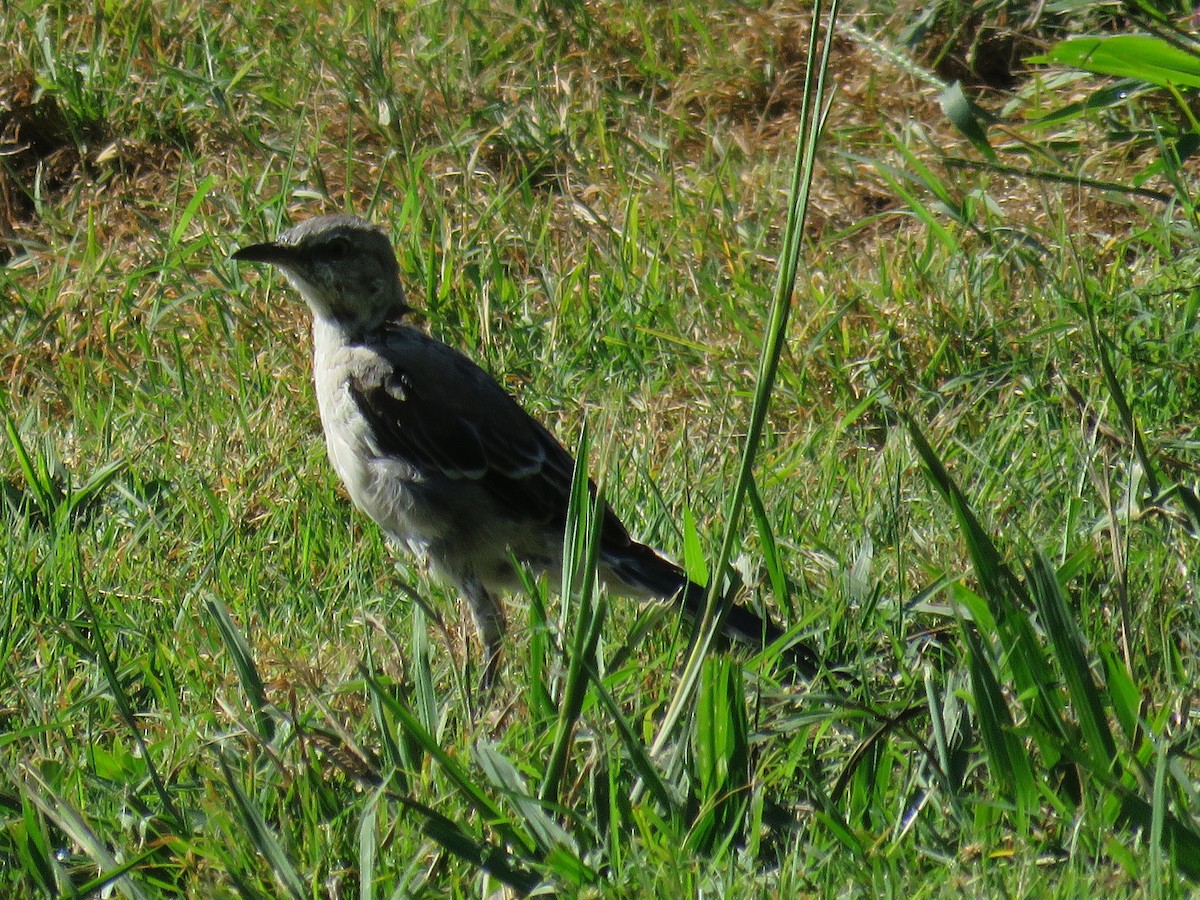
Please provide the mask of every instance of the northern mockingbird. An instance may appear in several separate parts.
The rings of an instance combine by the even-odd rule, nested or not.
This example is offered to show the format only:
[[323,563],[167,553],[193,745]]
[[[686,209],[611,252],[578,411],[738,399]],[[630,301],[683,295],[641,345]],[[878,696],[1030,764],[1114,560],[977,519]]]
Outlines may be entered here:
[[[313,315],[315,389],[329,457],[352,499],[391,538],[424,559],[435,578],[455,586],[469,604],[486,657],[483,680],[489,684],[498,669],[506,623],[500,594],[520,587],[513,558],[556,581],[561,570],[565,521],[574,464],[571,454],[487,374],[467,357],[403,321],[409,310],[392,247],[384,232],[360,218],[332,214],[308,219],[271,241],[241,248],[232,258],[275,265],[306,301]],[[693,617],[702,611],[706,593],[676,565],[632,538],[615,513],[603,508],[598,573],[609,591],[641,600],[674,599]],[[760,647],[783,636],[778,627],[735,605],[722,624],[727,635]],[[797,669],[806,676],[816,671],[812,651],[800,645],[790,649]]]

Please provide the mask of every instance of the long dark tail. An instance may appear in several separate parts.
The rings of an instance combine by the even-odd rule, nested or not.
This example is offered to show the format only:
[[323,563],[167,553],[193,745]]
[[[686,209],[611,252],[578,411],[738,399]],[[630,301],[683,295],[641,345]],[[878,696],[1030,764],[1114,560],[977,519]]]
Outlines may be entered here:
[[[635,543],[628,548],[622,548],[617,559],[608,560],[615,575],[631,586],[641,586],[651,595],[667,599],[674,598],[685,614],[696,620],[702,615],[706,599],[706,589],[688,579],[681,568],[660,556],[647,546]],[[760,649],[783,638],[785,632],[772,622],[741,605],[733,604],[722,623],[722,632],[728,638]],[[788,661],[803,678],[814,678],[820,667],[820,657],[812,648],[801,642],[795,642],[785,649]]]

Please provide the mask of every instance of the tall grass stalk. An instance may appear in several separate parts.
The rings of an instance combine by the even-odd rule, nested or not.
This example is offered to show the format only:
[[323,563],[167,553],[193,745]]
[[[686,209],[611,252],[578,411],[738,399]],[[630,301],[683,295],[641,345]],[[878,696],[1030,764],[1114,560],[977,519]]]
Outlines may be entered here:
[[820,3],[814,5],[809,42],[802,103],[782,251],[757,372],[754,395],[737,478],[728,502],[724,533],[712,572],[704,613],[696,628],[696,638],[678,685],[652,745],[652,753],[658,755],[671,742],[683,714],[691,706],[698,684],[703,662],[735,597],[725,595],[726,574],[740,530],[743,508],[749,491],[780,359],[784,352],[813,174],[814,158],[825,120],[828,62],[836,28],[839,0],[831,1],[823,30]]

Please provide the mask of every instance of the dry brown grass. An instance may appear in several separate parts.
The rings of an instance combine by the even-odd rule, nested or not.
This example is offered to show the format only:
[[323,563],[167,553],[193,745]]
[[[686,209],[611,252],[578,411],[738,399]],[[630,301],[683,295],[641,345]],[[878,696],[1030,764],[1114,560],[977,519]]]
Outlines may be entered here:
[[[246,163],[263,154],[246,140],[248,125],[258,141],[299,151],[293,173],[327,196],[330,209],[371,196],[388,180],[388,153],[426,153],[432,190],[444,192],[446,201],[468,209],[484,206],[498,187],[522,183],[565,196],[559,229],[568,245],[580,222],[570,201],[578,196],[618,229],[630,181],[638,183],[650,214],[670,213],[662,177],[627,169],[629,159],[606,160],[574,125],[595,114],[605,93],[628,94],[624,120],[609,125],[635,144],[641,131],[669,139],[671,164],[684,174],[734,151],[745,159],[745,215],[778,209],[778,178],[793,152],[809,19],[804,3],[784,1],[759,10],[712,9],[694,27],[658,4],[630,12],[620,4],[594,3],[587,9],[590,42],[583,42],[569,21],[555,34],[548,22],[526,21],[503,10],[450,20],[447,55],[470,52],[465,42],[484,30],[503,67],[479,68],[475,81],[442,82],[425,46],[390,46],[391,97],[384,99],[406,119],[381,125],[365,47],[344,41],[343,18],[328,11],[301,18],[300,29],[279,24],[274,39],[305,53],[336,45],[338,64],[318,63],[306,72],[300,134],[292,120],[256,103],[253,74],[224,118],[207,109],[195,122],[180,112],[177,129],[148,137],[130,131],[143,121],[137,104],[153,102],[153,80],[186,53],[181,21],[204,16],[215,42],[235,40],[240,24],[220,8],[199,5],[156,27],[133,52],[130,121],[85,122],[83,133],[72,133],[54,95],[39,90],[29,70],[18,64],[0,82],[0,228],[36,246],[48,237],[29,200],[36,186],[50,201],[72,193],[76,218],[91,213],[114,241],[128,244],[149,216],[166,229],[174,207],[164,202],[191,168],[230,182],[246,177]],[[817,244],[833,233],[854,257],[872,258],[881,241],[895,241],[897,220],[879,215],[896,208],[896,198],[867,165],[840,158],[845,151],[890,159],[884,136],[918,123],[929,145],[948,155],[975,156],[940,113],[935,90],[845,37],[837,43],[832,68],[837,91],[830,114],[825,166],[816,180],[810,232]],[[1046,216],[1065,211],[1071,231],[1093,233],[1127,228],[1131,218],[1094,191],[1077,191],[1069,204],[1053,202],[1062,191],[1017,178],[984,177],[1012,223],[1042,227]],[[68,16],[61,39],[87,43],[97,25],[85,15]],[[1098,159],[1082,168],[1090,177],[1105,178],[1129,161]],[[19,31],[6,49],[20,60],[31,38]],[[935,154],[917,149],[940,176],[956,181]],[[465,157],[484,178],[456,176]],[[353,181],[347,183],[346,148],[354,153]],[[650,71],[640,60],[657,59]]]

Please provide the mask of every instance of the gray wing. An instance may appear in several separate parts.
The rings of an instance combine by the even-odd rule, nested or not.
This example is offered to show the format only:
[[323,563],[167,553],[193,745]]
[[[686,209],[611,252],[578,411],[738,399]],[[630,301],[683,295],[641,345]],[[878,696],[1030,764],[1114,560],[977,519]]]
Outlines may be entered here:
[[[399,458],[423,475],[473,483],[493,500],[499,510],[514,521],[561,529],[565,521],[575,460],[545,427],[528,415],[490,376],[460,353],[418,332],[410,332],[387,345],[388,375],[371,380],[356,377],[349,382],[349,393],[370,425],[379,453]],[[632,540],[615,514],[605,507],[601,544],[615,549],[629,546]]]

